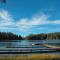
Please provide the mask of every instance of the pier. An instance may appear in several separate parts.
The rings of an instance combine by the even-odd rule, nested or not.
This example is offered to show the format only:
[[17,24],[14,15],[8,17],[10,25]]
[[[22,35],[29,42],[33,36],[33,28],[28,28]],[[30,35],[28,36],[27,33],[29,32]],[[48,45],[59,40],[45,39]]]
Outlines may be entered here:
[[0,49],[0,54],[5,54],[3,53],[8,54],[14,54],[27,53],[42,53],[55,52],[60,52],[60,48],[4,48]]

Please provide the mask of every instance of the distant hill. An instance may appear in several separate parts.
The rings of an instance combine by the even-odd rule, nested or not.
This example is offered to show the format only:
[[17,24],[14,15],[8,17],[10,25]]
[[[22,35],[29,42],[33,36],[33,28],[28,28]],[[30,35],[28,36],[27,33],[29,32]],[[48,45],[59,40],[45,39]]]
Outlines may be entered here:
[[31,40],[52,40],[50,39],[55,40],[60,40],[60,32],[54,32],[56,33],[51,33],[43,34],[45,33],[37,34],[31,34],[24,39]]
[[23,40],[23,38],[19,35],[14,34],[10,32],[5,33],[7,32],[0,32],[0,41],[4,40],[2,41],[7,40]]

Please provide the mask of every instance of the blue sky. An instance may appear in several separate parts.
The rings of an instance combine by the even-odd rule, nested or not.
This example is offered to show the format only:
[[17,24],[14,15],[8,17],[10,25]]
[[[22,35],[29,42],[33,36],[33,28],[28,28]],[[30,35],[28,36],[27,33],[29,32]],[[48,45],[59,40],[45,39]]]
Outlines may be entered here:
[[45,33],[56,32],[60,32],[60,0],[6,0],[6,3],[0,3],[0,31],[3,32],[11,32],[24,36],[31,34]]

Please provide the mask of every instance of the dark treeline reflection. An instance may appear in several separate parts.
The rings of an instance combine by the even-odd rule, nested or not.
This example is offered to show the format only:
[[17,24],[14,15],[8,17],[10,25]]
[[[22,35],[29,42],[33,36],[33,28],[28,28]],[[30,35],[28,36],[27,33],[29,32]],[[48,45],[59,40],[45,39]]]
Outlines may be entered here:
[[45,33],[37,34],[31,34],[24,39],[33,40],[60,40],[60,32],[54,32],[56,33],[51,33],[43,34]]
[[14,34],[10,32],[0,32],[0,41],[3,40],[22,40],[23,38],[19,35]]

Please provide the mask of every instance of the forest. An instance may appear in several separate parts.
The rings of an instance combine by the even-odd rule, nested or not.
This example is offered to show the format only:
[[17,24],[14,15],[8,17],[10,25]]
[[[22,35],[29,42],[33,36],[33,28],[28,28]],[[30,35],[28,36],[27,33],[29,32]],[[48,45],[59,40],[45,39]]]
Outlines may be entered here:
[[60,40],[60,32],[55,32],[53,33],[47,33],[43,34],[45,33],[37,34],[31,34],[24,39],[31,40]]
[[23,40],[23,39],[20,35],[14,34],[10,32],[0,32],[0,41],[3,40]]
[[0,32],[0,41],[11,40],[60,40],[60,32],[49,33],[45,33],[35,34],[31,34],[25,37],[23,37],[20,35],[15,34],[10,32]]

